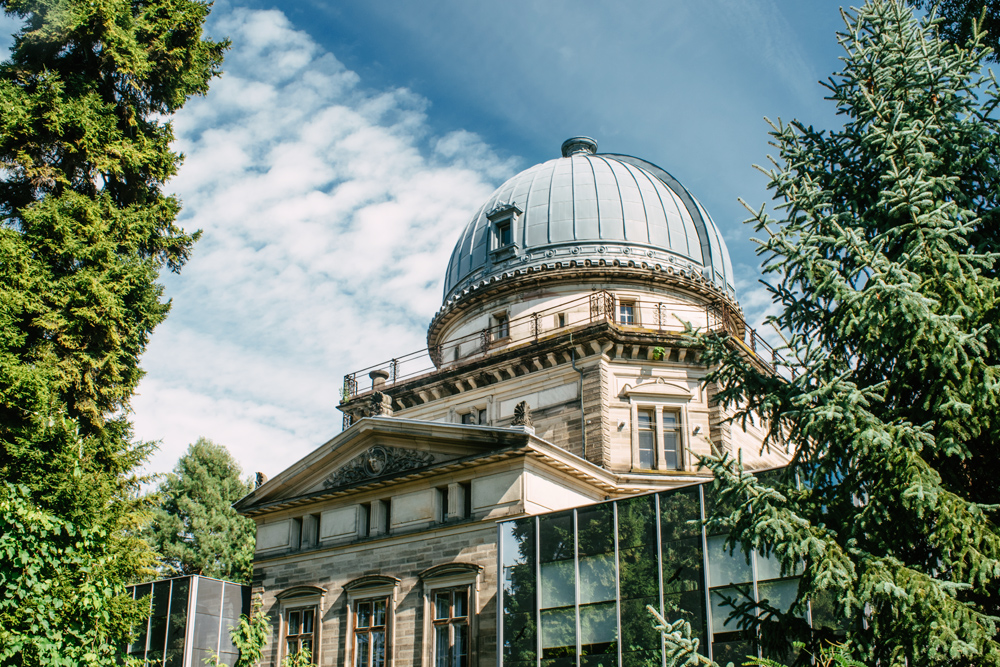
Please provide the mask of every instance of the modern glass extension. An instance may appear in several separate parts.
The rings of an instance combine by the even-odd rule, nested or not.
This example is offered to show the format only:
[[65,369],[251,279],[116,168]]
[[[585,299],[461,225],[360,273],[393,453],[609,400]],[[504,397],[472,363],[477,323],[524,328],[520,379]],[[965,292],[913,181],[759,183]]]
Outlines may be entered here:
[[708,535],[702,526],[712,486],[703,484],[499,523],[500,604],[502,611],[498,625],[500,667],[654,667],[663,664],[663,645],[646,605],[656,608],[669,622],[681,618],[689,621],[702,653],[722,664],[741,664],[746,655],[757,652],[752,637],[730,618],[734,604],[766,600],[769,605],[787,612],[797,596],[797,577],[783,577],[777,560],[752,553],[749,559],[738,549],[731,554],[724,546],[725,535]]
[[250,587],[197,575],[191,575],[130,586],[128,588],[134,599],[148,598],[150,609],[148,620],[138,628],[134,642],[127,647],[128,655],[143,661],[144,665],[166,667],[193,667],[203,665],[211,655],[217,655],[221,664],[233,665],[238,657],[238,650],[232,643],[230,628],[238,626],[240,615],[247,612],[249,605]]

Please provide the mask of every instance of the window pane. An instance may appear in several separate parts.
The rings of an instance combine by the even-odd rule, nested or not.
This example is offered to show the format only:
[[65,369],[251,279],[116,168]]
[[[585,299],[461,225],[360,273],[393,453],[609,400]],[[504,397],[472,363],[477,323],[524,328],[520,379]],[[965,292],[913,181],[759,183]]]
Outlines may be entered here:
[[668,469],[678,469],[679,465],[678,446],[678,434],[675,432],[670,432],[664,431],[664,446],[665,464]]
[[435,667],[448,667],[449,643],[449,625],[442,625],[435,628]]
[[[621,638],[623,652],[655,649],[658,657],[661,639],[659,632],[654,628],[654,624],[650,622],[651,616],[646,609],[647,604],[656,608],[660,605],[658,597],[652,597],[621,601]],[[659,664],[658,658],[655,664]]]
[[385,617],[386,605],[385,600],[377,600],[372,603],[373,608],[372,619],[372,627],[382,627],[386,625]]
[[580,557],[579,562],[580,586],[580,604],[584,604],[615,599],[615,578],[614,557],[613,553],[594,556]]
[[638,434],[639,456],[638,467],[644,469],[652,469],[654,458],[654,433],[651,431],[639,430]]
[[536,667],[537,632],[535,614],[536,600],[535,563],[535,532],[534,517],[501,523],[501,536],[503,571],[502,592],[502,609],[503,654],[505,666],[523,662],[522,667]]
[[655,546],[656,531],[655,520],[654,496],[648,495],[617,501],[618,519],[619,549],[622,549],[645,545]]
[[661,529],[663,541],[669,541],[690,537],[701,536],[701,518],[700,495],[697,487],[660,494]]
[[455,645],[453,650],[454,660],[454,667],[468,667],[469,643],[468,637],[469,629],[468,625],[463,623],[454,626]]
[[663,581],[665,594],[673,594],[698,590],[702,591],[704,586],[703,569],[703,557],[700,538],[688,538],[687,539],[664,542],[662,549],[663,559]]
[[287,635],[296,635],[300,634],[300,615],[298,611],[288,612],[288,618]]
[[723,586],[735,583],[751,582],[751,567],[746,555],[741,550],[738,544],[730,553],[730,548],[725,546],[726,535],[708,537],[709,563],[709,583],[710,587]]
[[563,560],[541,564],[541,605],[543,609],[575,604],[575,592],[574,588],[575,576],[575,566],[573,560]]
[[286,642],[286,656],[292,656],[297,653],[298,641],[297,639],[288,639]]
[[676,413],[664,412],[663,417],[662,416],[664,428],[672,428],[677,426],[677,417]]
[[465,413],[461,415],[461,423],[469,425],[475,424],[474,415],[473,413]]
[[371,602],[357,602],[357,615],[356,628],[368,628],[371,623]]
[[302,639],[300,645],[300,651],[309,651],[311,657],[312,655],[312,639]]
[[730,587],[712,591],[711,595],[712,611],[712,627],[715,634],[723,632],[734,632],[739,631],[740,617],[736,616],[730,619],[730,615],[734,613],[734,607],[752,601],[750,588],[748,587]]
[[302,613],[302,633],[309,634],[313,633],[313,610],[304,610]]
[[614,510],[611,502],[584,508],[577,511],[578,541],[579,556],[584,556],[614,553]]
[[385,635],[384,631],[372,632],[372,667],[384,667],[385,661]]
[[762,583],[758,584],[758,596],[760,601],[768,604],[782,612],[788,612],[796,598],[798,590],[798,579],[787,579],[785,580]]
[[467,606],[467,591],[463,590],[453,592],[454,605],[453,614],[454,617],[465,617],[468,615]]
[[171,611],[169,619],[166,659],[165,663],[166,667],[180,667],[183,658],[187,615],[187,609],[189,586],[189,579],[174,580],[171,596]]
[[587,655],[606,654],[618,651],[615,646],[617,638],[617,631],[616,606],[614,602],[608,602],[600,604],[580,606],[581,655]]
[[640,429],[652,429],[655,423],[655,419],[652,411],[646,410],[639,410],[637,413],[637,424]]
[[356,636],[356,667],[368,667],[369,661],[369,637],[367,633],[358,633]]
[[446,592],[440,592],[435,595],[435,619],[448,619],[450,615],[450,593]]
[[575,611],[573,607],[545,610],[541,611],[541,632],[543,659],[575,655]]
[[700,639],[699,652],[703,655],[707,655],[707,644],[705,638],[706,617],[705,610],[705,598],[703,589],[678,594],[664,595],[664,614],[666,619],[672,622],[681,619],[685,620],[690,623],[692,631],[692,637]]
[[620,594],[623,599],[655,596],[659,595],[656,551],[654,541],[647,546],[643,546],[620,550],[619,554],[620,562]]

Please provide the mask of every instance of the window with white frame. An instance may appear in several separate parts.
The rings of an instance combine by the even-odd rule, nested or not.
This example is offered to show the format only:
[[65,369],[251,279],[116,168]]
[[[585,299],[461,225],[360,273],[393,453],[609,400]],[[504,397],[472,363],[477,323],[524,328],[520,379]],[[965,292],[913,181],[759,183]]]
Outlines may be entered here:
[[441,590],[435,590],[432,595],[434,667],[469,667],[470,622],[469,601],[470,595],[469,585]]
[[682,411],[680,406],[633,403],[632,454],[632,468],[638,470],[683,470],[683,450]]
[[636,302],[632,300],[626,300],[619,300],[618,311],[618,324],[631,325],[636,324]]

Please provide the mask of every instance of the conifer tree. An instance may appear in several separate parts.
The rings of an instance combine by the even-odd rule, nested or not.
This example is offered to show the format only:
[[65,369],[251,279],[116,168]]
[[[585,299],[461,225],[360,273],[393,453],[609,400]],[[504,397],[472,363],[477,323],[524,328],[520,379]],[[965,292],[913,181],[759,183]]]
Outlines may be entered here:
[[169,576],[184,574],[199,574],[249,584],[252,574],[252,561],[255,542],[255,526],[251,519],[238,515],[231,505],[252,490],[253,486],[249,480],[242,480],[240,467],[225,447],[200,437],[180,459],[174,469],[159,486],[156,496],[159,500],[147,532],[149,541],[160,555],[165,572]]
[[[769,288],[781,312],[772,319],[787,341],[779,375],[764,373],[719,338],[706,340],[706,361],[717,364],[711,378],[723,386],[719,399],[742,419],[764,418],[770,447],[787,447],[794,457],[783,475],[765,482],[748,475],[731,459],[709,461],[723,500],[734,510],[712,521],[729,529],[732,542],[778,558],[786,575],[804,566],[796,604],[787,612],[765,604],[744,619],[758,631],[767,653],[797,638],[816,656],[824,639],[845,638],[848,654],[871,665],[999,665],[1000,535],[997,524],[1000,417],[1000,307],[998,277],[1000,173],[996,82],[980,68],[989,51],[973,42],[959,48],[939,38],[935,26],[917,20],[900,0],[871,0],[855,13],[845,14],[843,69],[824,84],[845,125],[827,132],[797,121],[772,124],[772,144],[778,152],[766,172],[777,204],[773,217],[762,207],[753,217],[766,275],[776,278]],[[802,620],[808,599],[812,603],[814,630]]]
[[135,470],[149,449],[134,442],[127,416],[130,398],[141,376],[139,358],[155,325],[165,318],[168,306],[156,281],[161,268],[180,269],[196,237],[174,225],[180,202],[162,193],[163,183],[176,172],[181,157],[169,148],[173,135],[168,119],[190,96],[207,92],[209,79],[218,74],[225,45],[201,38],[209,3],[187,0],[0,0],[3,11],[23,21],[7,61],[0,63],[0,480],[1,533],[23,536],[23,540],[4,539],[0,551],[0,665],[106,664],[128,637],[137,608],[123,588],[153,562],[148,548],[137,536],[142,509]]

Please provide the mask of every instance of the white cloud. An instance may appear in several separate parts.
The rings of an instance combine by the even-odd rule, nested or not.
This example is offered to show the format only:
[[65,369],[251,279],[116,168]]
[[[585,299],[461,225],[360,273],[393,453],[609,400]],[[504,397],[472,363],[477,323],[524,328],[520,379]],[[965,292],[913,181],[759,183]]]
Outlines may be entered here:
[[137,437],[163,441],[149,471],[168,471],[189,443],[203,435],[227,445],[248,472],[260,470],[272,475],[340,431],[339,391],[344,373],[424,346],[424,327],[440,303],[444,266],[460,231],[496,184],[518,167],[514,160],[501,158],[472,132],[460,131],[433,137],[426,120],[427,101],[405,89],[365,90],[358,77],[276,11],[236,10],[222,14],[217,6],[213,32],[232,38],[224,73],[206,98],[193,99],[175,119],[177,146],[187,157],[172,187],[184,201],[184,227],[205,230],[192,259],[179,277],[165,277],[173,313],[155,333],[142,365],[148,372],[133,403]]

